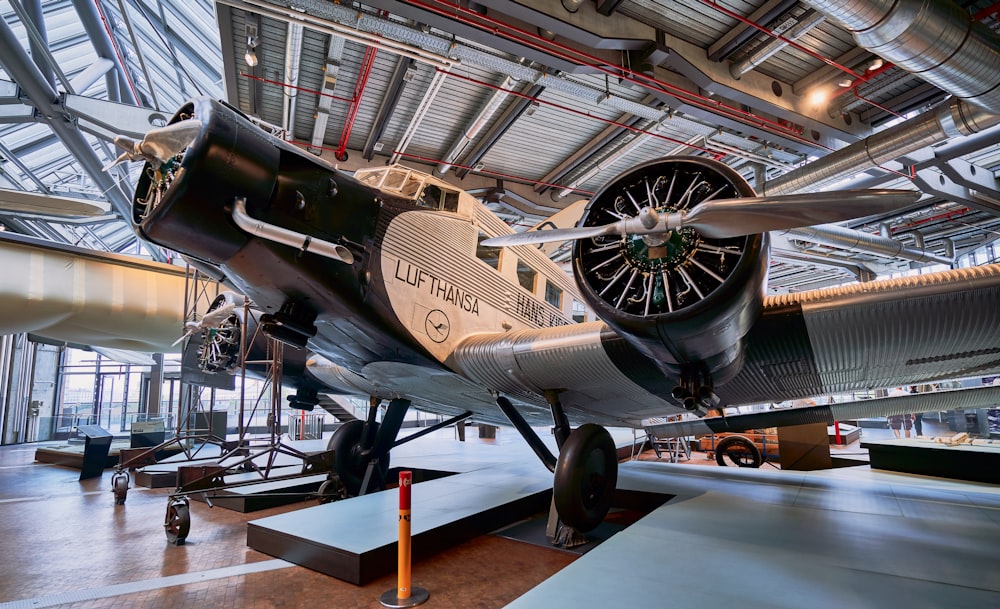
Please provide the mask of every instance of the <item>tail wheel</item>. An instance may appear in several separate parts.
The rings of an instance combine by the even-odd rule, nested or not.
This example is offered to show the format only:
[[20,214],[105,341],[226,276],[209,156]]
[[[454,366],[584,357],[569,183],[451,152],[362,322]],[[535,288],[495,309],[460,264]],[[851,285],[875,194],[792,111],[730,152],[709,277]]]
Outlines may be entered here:
[[727,458],[732,464],[742,467],[759,468],[763,461],[762,456],[759,450],[753,442],[744,436],[727,436],[718,443],[715,450],[717,463],[721,466],[727,466]]
[[183,545],[190,530],[190,520],[189,501],[186,496],[179,498],[170,498],[168,505],[164,525],[167,538],[169,542],[175,545]]
[[317,497],[320,504],[325,504],[347,498],[347,491],[339,477],[333,476],[322,483],[318,489],[317,493]]
[[570,434],[560,450],[554,477],[554,502],[561,521],[565,524],[581,532],[592,530],[601,523],[610,508],[617,481],[617,457],[614,443],[609,433],[603,427],[593,424],[584,424]]
[[116,472],[112,477],[112,492],[114,493],[116,505],[122,505],[125,503],[129,486],[129,476],[127,472],[122,471],[120,472]]
[[[364,453],[365,447],[360,446],[365,422],[358,420],[354,420],[343,424],[333,435],[330,440],[327,449],[333,451],[333,467],[346,488],[349,496],[356,496],[360,494],[369,462],[365,457]],[[384,484],[389,468],[389,453],[380,457],[366,493],[379,489],[379,484]],[[371,431],[372,438],[377,435],[378,424]]]

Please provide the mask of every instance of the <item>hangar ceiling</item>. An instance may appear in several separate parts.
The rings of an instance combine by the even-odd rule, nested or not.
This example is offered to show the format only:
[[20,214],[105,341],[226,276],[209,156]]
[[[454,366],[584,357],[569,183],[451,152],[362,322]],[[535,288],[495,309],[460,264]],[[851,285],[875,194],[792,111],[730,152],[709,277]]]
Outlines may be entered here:
[[[9,230],[121,252],[141,252],[122,216],[139,164],[101,172],[116,155],[108,139],[115,133],[138,133],[168,116],[188,97],[201,94],[222,97],[273,132],[349,169],[395,161],[434,172],[477,195],[510,222],[523,228],[544,220],[633,165],[665,155],[692,154],[716,157],[737,170],[761,193],[877,187],[921,189],[925,196],[903,214],[775,235],[769,283],[773,292],[795,291],[950,263],[977,264],[994,260],[992,244],[1000,235],[1000,19],[1000,2],[628,0],[525,1],[377,0],[365,3],[318,0],[5,0],[0,40],[0,188],[48,203],[29,212],[0,193],[0,220]],[[87,214],[63,207],[65,217],[53,217],[54,195],[94,206]]]

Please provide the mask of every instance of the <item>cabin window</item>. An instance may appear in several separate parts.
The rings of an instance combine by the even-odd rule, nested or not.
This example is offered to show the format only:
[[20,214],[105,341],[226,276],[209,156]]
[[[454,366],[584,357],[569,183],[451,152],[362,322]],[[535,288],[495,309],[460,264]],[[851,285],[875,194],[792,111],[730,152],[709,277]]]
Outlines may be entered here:
[[495,269],[499,269],[499,264],[500,248],[483,246],[481,242],[489,237],[481,231],[477,238],[476,257]]
[[530,292],[534,292],[537,273],[536,271],[522,261],[518,261],[517,268],[517,274],[520,285]]
[[563,290],[547,280],[545,290],[545,301],[557,309],[561,309]]
[[572,319],[578,323],[582,323],[586,321],[586,309],[583,303],[578,300],[573,299],[572,308]]

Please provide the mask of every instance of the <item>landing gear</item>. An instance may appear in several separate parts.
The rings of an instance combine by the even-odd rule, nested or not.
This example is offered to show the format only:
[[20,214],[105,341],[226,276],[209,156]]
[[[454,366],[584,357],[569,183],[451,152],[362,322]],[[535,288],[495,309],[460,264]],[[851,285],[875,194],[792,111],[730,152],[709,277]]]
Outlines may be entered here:
[[574,430],[561,448],[554,475],[554,500],[559,516],[563,523],[581,532],[587,532],[598,526],[603,520],[610,508],[617,481],[617,457],[614,443],[609,433],[601,426],[587,423]]
[[335,432],[328,445],[328,450],[333,451],[333,467],[350,496],[356,496],[383,489],[386,483],[389,466],[389,454],[402,423],[410,402],[404,399],[394,399],[388,405],[381,424],[375,421],[379,403],[378,398],[372,398],[367,421],[352,421],[344,424]]
[[[364,433],[365,421],[356,420],[345,423],[335,431],[328,444],[328,450],[333,451],[333,466],[349,495],[354,496],[377,490],[376,485],[380,483],[384,486],[389,467],[389,456],[388,451],[379,459],[374,473],[364,493],[360,492],[370,460],[367,456],[362,441]],[[379,427],[378,423],[371,423],[373,437],[377,432]]]
[[727,459],[739,467],[759,468],[763,461],[760,451],[751,440],[743,436],[727,436],[720,441],[715,449],[717,465],[727,466]]
[[617,457],[614,443],[609,433],[600,425],[586,424],[571,432],[564,412],[555,394],[550,392],[547,396],[553,416],[555,437],[560,448],[558,461],[507,398],[499,397],[496,403],[546,466],[554,473],[553,502],[559,523],[550,521],[550,534],[555,544],[569,547],[587,543],[580,533],[592,530],[601,523],[609,510],[617,482]]
[[190,520],[189,501],[187,497],[171,497],[168,502],[164,525],[168,542],[175,545],[183,545],[190,530]]
[[113,491],[116,505],[124,505],[129,487],[129,475],[125,470],[117,470],[113,475],[111,481]]

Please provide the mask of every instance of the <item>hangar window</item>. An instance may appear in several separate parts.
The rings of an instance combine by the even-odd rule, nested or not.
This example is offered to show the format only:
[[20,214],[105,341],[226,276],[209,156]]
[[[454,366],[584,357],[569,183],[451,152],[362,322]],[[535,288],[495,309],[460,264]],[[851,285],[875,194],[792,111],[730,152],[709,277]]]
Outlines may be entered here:
[[555,307],[561,309],[563,291],[559,287],[548,281],[546,281],[545,294],[545,298],[546,302]]
[[517,268],[517,274],[520,285],[530,292],[534,292],[537,273],[536,271],[522,261],[518,261]]
[[500,248],[483,246],[481,242],[489,237],[482,232],[479,232],[477,240],[476,257],[495,269],[499,269],[499,264]]

